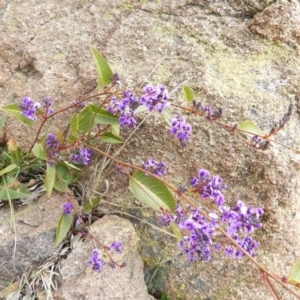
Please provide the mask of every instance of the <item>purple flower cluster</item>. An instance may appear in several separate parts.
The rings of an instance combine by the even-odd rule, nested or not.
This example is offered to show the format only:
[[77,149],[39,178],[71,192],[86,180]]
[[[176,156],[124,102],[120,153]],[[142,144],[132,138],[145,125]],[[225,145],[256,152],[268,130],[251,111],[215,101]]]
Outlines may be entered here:
[[51,115],[55,112],[54,111],[51,106],[52,106],[52,100],[49,98],[46,98],[42,99],[42,105],[45,110],[47,116]]
[[[221,213],[221,219],[222,223],[228,227],[227,232],[235,241],[250,254],[253,256],[255,255],[255,251],[258,247],[258,242],[248,235],[253,234],[254,230],[262,228],[262,224],[259,219],[264,213],[263,209],[259,208],[247,207],[243,202],[239,200],[235,208],[231,209],[225,206],[220,206],[219,209]],[[235,258],[242,258],[245,254],[232,246],[228,246],[225,250],[226,255],[231,255]]]
[[266,140],[264,140],[256,135],[255,135],[251,138],[250,142],[250,146],[254,147],[254,148],[262,150],[266,150],[268,147],[270,142]]
[[37,102],[32,99],[33,98],[28,97],[24,97],[22,100],[21,104],[19,104],[19,106],[21,109],[21,114],[31,120],[37,120],[36,111],[41,107],[40,103]]
[[166,175],[167,173],[167,168],[165,163],[161,161],[160,162],[153,160],[155,159],[149,158],[148,161],[144,162],[143,163],[143,167],[146,171],[150,171],[157,175],[157,176],[161,177]]
[[79,153],[75,154],[72,155],[73,160],[77,163],[80,163],[84,165],[85,166],[87,166],[92,163],[92,159],[93,151],[91,149],[87,148],[83,148],[79,150]]
[[[190,261],[202,260],[206,261],[210,260],[212,250],[218,250],[222,248],[222,244],[213,242],[216,234],[216,229],[219,224],[227,228],[227,232],[236,242],[240,246],[251,255],[254,256],[259,243],[250,236],[256,229],[259,229],[263,226],[259,219],[263,215],[264,211],[260,208],[247,207],[242,201],[238,201],[236,207],[232,209],[222,205],[226,202],[222,193],[226,186],[218,175],[212,177],[207,170],[202,169],[198,173],[198,175],[191,180],[191,184],[203,198],[213,198],[219,209],[219,215],[214,212],[209,214],[209,219],[201,214],[200,207],[193,210],[189,207],[185,209],[178,205],[173,215],[165,212],[161,218],[161,223],[165,226],[176,225],[184,235],[178,245],[181,251],[185,253]],[[243,257],[244,253],[232,245],[224,247],[225,254],[237,259]]]
[[184,214],[181,215],[181,220],[178,226],[181,230],[186,230],[190,233],[188,235],[184,236],[178,245],[182,252],[186,253],[187,256],[190,261],[202,260],[207,261],[211,260],[211,246],[213,243],[212,237],[215,235],[215,229],[217,225],[215,218],[211,218],[211,221],[208,221],[205,217],[200,214],[200,208],[196,208],[187,216]]
[[206,169],[201,169],[198,173],[196,177],[192,178],[191,183],[191,184],[201,196],[204,199],[213,199],[217,205],[223,205],[225,201],[225,200],[224,196],[222,192],[226,189],[226,185],[224,184],[222,179],[221,177],[217,175],[213,176],[210,175],[209,171],[205,170]]
[[46,117],[54,113],[54,111],[51,106],[52,106],[52,100],[49,98],[44,98],[42,101],[42,105],[38,102],[34,101],[32,98],[28,97],[24,97],[22,100],[21,104],[19,104],[19,106],[21,109],[21,114],[27,117],[28,119],[33,120],[37,120],[36,112],[42,106],[45,110]]
[[193,102],[193,106],[196,111],[198,111],[202,112],[203,116],[204,114],[206,118],[211,121],[214,121],[222,117],[222,112],[223,114],[222,108],[218,108],[214,110],[213,111],[213,107],[208,105],[209,106],[203,107],[201,102],[197,102],[195,99]]
[[[100,253],[98,249],[94,249],[93,252],[93,254],[88,264],[92,269],[98,272],[102,272],[101,271],[106,264],[106,263],[101,257]],[[123,246],[121,242],[113,242],[108,249],[120,253],[124,252],[123,251]],[[116,262],[112,260],[111,261],[107,263],[113,270],[116,266]]]
[[126,90],[123,94],[123,98],[119,101],[116,96],[111,99],[111,103],[107,110],[115,115],[118,114],[120,115],[120,127],[129,127],[136,128],[136,122],[135,112],[137,108],[141,105],[145,105],[150,111],[156,111],[162,113],[163,109],[169,107],[168,96],[167,88],[161,85],[153,86],[149,84],[143,89],[144,93],[139,100],[138,96],[130,90]]
[[114,115],[119,114],[120,116],[120,126],[123,127],[130,127],[135,128],[136,126],[136,118],[134,117],[134,113],[136,109],[139,105],[139,100],[137,96],[131,91],[130,90],[126,90],[123,95],[123,97],[119,102],[116,97],[113,97],[111,101],[111,105],[108,107],[108,111],[114,114]]
[[98,249],[94,249],[93,252],[93,254],[90,260],[88,265],[94,270],[98,272],[102,272],[101,271],[106,264],[106,263],[101,257],[100,253]]
[[259,219],[264,213],[263,209],[259,208],[247,207],[243,202],[239,200],[234,210],[224,206],[220,206],[219,208],[222,214],[221,218],[223,222],[229,224],[228,232],[231,236],[235,233],[242,233],[244,230],[247,234],[251,234],[255,229],[259,229],[263,226]]
[[123,246],[122,243],[118,241],[116,241],[112,243],[109,248],[111,250],[113,250],[117,252],[121,253],[123,252],[123,248],[122,250]]
[[217,224],[217,217],[215,214],[211,214],[211,221],[207,220],[200,212],[200,208],[183,210],[180,205],[175,209],[176,213],[173,215],[164,214],[162,218],[164,225],[169,226],[173,221],[176,225],[181,231],[185,233],[178,245],[181,251],[186,254],[189,260],[193,262],[199,260],[209,261],[211,258],[211,254],[213,242],[213,238]]
[[57,136],[58,135],[50,133],[52,134],[48,134],[45,144],[49,151],[48,154],[48,163],[53,166],[56,164],[56,160],[58,156],[58,150],[61,145],[57,138]]
[[71,214],[74,206],[72,203],[67,202],[63,204],[64,214]]
[[[241,247],[248,252],[251,256],[255,256],[255,251],[258,247],[258,242],[252,238],[253,237],[248,236],[244,238],[241,237],[236,234],[232,236]],[[244,253],[238,249],[230,245],[225,248],[225,253],[227,256],[231,256],[236,259],[240,259],[244,257]]]
[[165,86],[159,85],[155,86],[157,87],[150,85],[145,86],[143,90],[144,90],[144,94],[141,96],[140,103],[141,105],[145,105],[151,111],[156,111],[160,113],[166,108],[170,107],[170,103],[168,102],[169,96],[168,97],[168,92]]
[[192,131],[192,128],[190,124],[186,123],[185,119],[180,115],[177,115],[175,118],[171,119],[171,124],[172,128],[171,129],[171,133],[172,135],[176,135],[182,145],[186,145],[189,139],[189,137]]

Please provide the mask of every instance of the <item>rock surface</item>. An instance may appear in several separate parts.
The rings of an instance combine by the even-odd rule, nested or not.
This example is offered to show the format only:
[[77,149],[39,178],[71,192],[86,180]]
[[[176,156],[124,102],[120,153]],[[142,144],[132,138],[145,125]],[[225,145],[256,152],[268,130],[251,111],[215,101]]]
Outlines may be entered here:
[[[0,104],[18,103],[25,94],[37,100],[47,96],[53,98],[58,110],[79,98],[96,92],[96,72],[89,47],[93,45],[107,57],[114,71],[120,73],[124,86],[139,87],[146,82],[161,83],[168,86],[174,103],[182,103],[180,87],[183,82],[194,88],[198,100],[224,109],[223,122],[232,125],[250,119],[267,133],[282,117],[291,103],[296,105],[295,96],[299,94],[299,77],[300,58],[297,52],[299,17],[298,1],[200,1],[131,1],[50,1],[46,3],[13,0],[9,2],[0,0]],[[280,276],[286,276],[294,262],[300,255],[300,242],[298,238],[300,220],[299,207],[300,157],[296,152],[273,143],[269,150],[260,153],[248,147],[237,138],[215,125],[189,115],[193,128],[193,141],[183,150],[168,134],[168,128],[156,118],[150,118],[122,152],[119,158],[139,164],[150,156],[156,159],[164,159],[169,166],[169,178],[174,184],[187,183],[200,168],[207,168],[214,174],[220,174],[228,186],[226,197],[229,204],[234,205],[238,199],[244,200],[247,205],[259,206],[265,209],[264,228],[256,237],[261,243],[258,260]],[[183,299],[271,299],[257,269],[247,261],[233,261],[220,255],[210,263],[189,264],[174,246],[174,251],[170,251],[167,270],[161,282],[161,291],[165,290],[172,299],[180,294]],[[153,269],[169,239],[144,225],[133,221],[142,238],[140,250],[149,269]],[[127,181],[113,176],[105,178],[110,182],[109,199],[123,205],[134,202],[133,196],[127,190]],[[274,139],[296,148],[300,146],[299,115],[295,112],[288,124]],[[29,147],[35,128],[27,128],[9,117],[6,127],[8,137],[16,139],[23,147]],[[55,119],[50,130],[65,129],[68,112]],[[134,217],[146,217],[155,223],[152,211],[141,214],[139,209],[130,209]],[[282,294],[283,299],[294,299],[288,294]]]
[[56,227],[57,222],[62,212],[61,200],[61,196],[54,193],[51,198],[47,199],[44,195],[36,202],[27,207],[20,205],[16,207],[12,218],[8,205],[1,208],[0,223],[1,223],[0,230],[0,283],[1,289],[13,281],[20,280],[23,273],[32,270],[47,259],[52,256],[55,251],[54,243]]
[[148,295],[147,288],[144,281],[143,268],[143,262],[138,252],[139,238],[129,221],[116,216],[106,216],[92,224],[90,232],[97,241],[108,246],[116,241],[120,241],[124,245],[122,254],[116,253],[111,253],[113,258],[119,265],[126,264],[124,267],[111,269],[107,264],[99,274],[88,267],[87,263],[92,255],[92,250],[95,248],[94,241],[86,241],[72,251],[72,252],[62,264],[61,268],[62,282],[63,282],[56,299],[68,300],[69,299],[91,299],[98,300],[102,299],[113,300],[131,299],[150,300],[155,298]]

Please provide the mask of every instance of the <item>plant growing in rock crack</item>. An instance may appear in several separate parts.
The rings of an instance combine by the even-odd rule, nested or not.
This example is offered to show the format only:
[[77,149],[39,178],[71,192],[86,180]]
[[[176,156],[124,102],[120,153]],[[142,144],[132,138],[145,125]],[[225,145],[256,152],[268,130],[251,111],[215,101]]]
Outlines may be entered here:
[[[192,127],[185,116],[181,113],[172,114],[171,108],[191,113],[203,117],[210,123],[217,123],[255,149],[264,150],[268,148],[272,136],[282,129],[292,114],[292,105],[280,121],[267,135],[251,121],[246,121],[239,125],[230,125],[221,123],[222,109],[204,105],[195,99],[194,91],[189,86],[183,86],[183,95],[187,106],[174,105],[169,102],[169,95],[166,86],[148,84],[141,90],[120,89],[120,76],[113,73],[107,62],[97,50],[92,48],[98,74],[98,85],[101,92],[89,97],[75,101],[66,108],[55,111],[50,98],[46,98],[39,102],[25,96],[19,104],[12,104],[1,108],[6,113],[11,114],[29,126],[40,122],[35,138],[28,152],[21,150],[14,141],[9,141],[7,151],[2,153],[3,160],[2,164],[0,190],[0,199],[11,202],[16,199],[25,199],[30,195],[30,191],[22,182],[25,177],[44,177],[45,187],[48,197],[54,189],[65,193],[62,216],[58,222],[55,244],[58,245],[64,240],[75,221],[75,231],[78,236],[84,238],[88,235],[95,241],[95,247],[88,266],[99,273],[106,265],[113,268],[126,266],[116,262],[113,258],[111,252],[122,252],[122,244],[119,240],[109,245],[104,245],[89,233],[88,226],[91,222],[92,211],[100,204],[100,197],[91,198],[79,208],[70,194],[70,185],[78,180],[81,170],[95,162],[96,156],[100,155],[115,164],[118,174],[129,177],[129,185],[132,192],[137,199],[161,213],[161,224],[170,228],[178,240],[177,245],[190,261],[209,261],[215,251],[222,251],[226,255],[238,260],[246,256],[260,269],[274,297],[276,292],[269,279],[272,278],[300,299],[299,295],[286,284],[299,285],[298,275],[299,269],[296,264],[288,278],[282,279],[257,262],[255,257],[259,244],[252,236],[254,232],[262,227],[260,219],[264,212],[261,208],[249,206],[239,200],[233,209],[227,205],[224,193],[227,187],[219,175],[210,174],[208,170],[200,169],[197,174],[191,174],[190,186],[175,186],[163,179],[168,169],[166,163],[148,157],[138,166],[119,160],[99,148],[99,141],[103,144],[122,144],[119,131],[125,127],[136,129],[138,125],[137,117],[139,113],[147,111],[161,115],[170,127],[169,134],[183,147],[190,142]],[[74,110],[67,129],[49,133],[45,128],[48,121],[66,110]],[[97,104],[87,102],[97,98]],[[198,198],[197,204],[191,198]]]

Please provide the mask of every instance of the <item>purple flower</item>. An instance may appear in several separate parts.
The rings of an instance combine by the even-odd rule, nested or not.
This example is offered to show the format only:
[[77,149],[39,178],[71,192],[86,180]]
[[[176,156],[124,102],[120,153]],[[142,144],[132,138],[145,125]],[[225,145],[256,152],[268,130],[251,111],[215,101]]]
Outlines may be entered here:
[[169,96],[168,97],[168,92],[165,86],[159,85],[155,86],[157,87],[150,85],[145,86],[143,90],[144,90],[144,94],[141,96],[140,103],[141,105],[145,105],[151,111],[156,111],[160,113],[162,113],[163,109],[164,109],[170,106],[170,103],[168,102]]
[[75,154],[72,155],[73,159],[76,163],[80,163],[86,166],[92,163],[92,159],[91,156],[93,155],[93,151],[91,149],[87,148],[83,148],[79,150],[79,153]]
[[135,110],[139,105],[139,100],[137,96],[130,90],[126,90],[123,94],[123,97],[119,102],[115,96],[111,100],[111,104],[108,108],[108,111],[114,114],[118,114],[122,115],[126,113],[127,112],[134,112]]
[[72,203],[67,202],[63,204],[64,212],[65,215],[73,213],[72,212],[72,210],[74,206]]
[[123,97],[119,102],[115,96],[111,100],[111,104],[108,108],[108,111],[114,114],[114,115],[118,114],[120,115],[120,119],[119,119],[121,128],[122,127],[130,127],[135,128],[136,126],[136,119],[134,116],[135,109],[139,106],[139,100],[137,96],[131,91],[130,90],[126,90],[123,95]]
[[175,223],[182,232],[188,232],[188,234],[182,237],[182,240],[178,244],[178,245],[182,252],[186,254],[189,260],[192,261],[202,260],[209,261],[211,258],[211,249],[213,242],[212,238],[215,234],[215,230],[217,226],[217,216],[213,214],[211,216],[213,217],[211,221],[207,220],[200,212],[200,207],[193,210],[189,208],[184,211],[181,206],[177,206],[175,215],[171,215],[167,218],[165,218],[170,225],[171,219]]
[[115,250],[117,252],[122,253],[123,249],[122,248],[123,246],[121,242],[113,242],[109,248],[111,250]]
[[[233,237],[240,246],[245,250],[252,256],[255,256],[256,254],[255,252],[259,245],[257,241],[252,238],[253,237],[248,236],[244,238],[239,237],[241,236],[235,235]],[[227,246],[225,250],[225,253],[227,256],[231,256],[236,259],[240,259],[244,257],[245,255],[243,252],[238,249],[233,247],[234,246]]]
[[57,134],[53,134],[52,133],[48,134],[48,135],[46,139],[46,146],[51,149],[53,150],[57,150],[61,145],[62,144],[58,141],[57,137]]
[[111,103],[108,107],[108,111],[113,114],[116,115],[118,112],[119,114],[119,103],[116,97],[112,97],[111,102]]
[[192,131],[192,128],[190,124],[186,123],[185,119],[180,115],[176,115],[178,116],[176,117],[171,120],[171,124],[172,128],[171,129],[171,133],[172,135],[176,135],[182,145],[186,145],[189,139],[189,137]]
[[113,83],[117,85],[118,86],[122,85],[121,84],[121,80],[120,77],[118,73],[115,73],[113,77]]
[[204,199],[213,199],[217,205],[223,205],[225,202],[225,198],[222,192],[226,189],[226,185],[223,182],[222,178],[218,175],[212,176],[210,174],[207,170],[203,169],[202,169],[198,172],[197,176],[191,179],[191,184],[197,191],[201,196]]
[[43,109],[44,107],[46,111],[46,115],[48,116],[54,113],[54,111],[51,106],[52,104],[52,100],[49,98],[44,98],[43,100],[42,98],[42,103]]
[[100,253],[98,249],[94,249],[93,252],[93,254],[90,260],[88,265],[94,270],[98,272],[101,272],[106,263],[104,260],[102,260]]
[[146,171],[150,171],[155,173],[157,176],[161,177],[167,174],[167,168],[165,163],[161,161],[160,162],[153,160],[155,159],[149,158],[148,161],[144,162],[143,163],[143,167]]
[[29,97],[24,97],[22,100],[21,104],[19,104],[19,107],[22,109],[21,114],[31,120],[37,120],[36,111],[41,107],[40,103],[36,102],[32,99]]
[[108,266],[109,266],[113,269],[115,269],[117,264],[116,263],[115,261],[110,261],[109,263],[108,261]]
[[193,106],[196,111],[200,111],[203,112],[203,116],[204,114],[206,118],[211,121],[214,121],[220,118],[221,118],[222,114],[222,108],[218,108],[213,111],[213,110],[212,106],[209,106],[209,105],[205,107],[200,103],[202,102],[198,102],[194,100],[193,102]]
[[47,137],[45,143],[49,151],[48,154],[48,164],[49,162],[50,166],[54,166],[56,164],[56,160],[58,156],[58,150],[61,145],[57,138],[57,135],[55,134],[50,133]]
[[260,222],[259,217],[263,215],[264,211],[260,208],[255,208],[251,207],[247,208],[243,202],[239,200],[236,207],[233,209],[223,206],[218,207],[222,213],[221,218],[223,222],[229,225],[227,232],[231,235],[235,233],[242,233],[243,231],[247,234],[251,234],[254,230],[262,227],[262,223]]
[[130,127],[134,128],[136,127],[136,123],[137,121],[135,117],[134,118],[134,113],[132,112],[127,112],[129,113],[124,113],[119,119],[121,128],[122,127]]
[[160,222],[162,226],[166,226],[166,227],[170,226],[172,218],[171,217],[169,214],[165,214],[165,213],[159,218],[159,222]]
[[206,220],[206,218],[199,214],[199,208],[197,208],[191,216],[187,219],[179,223],[179,228],[187,230],[190,232],[188,236],[184,236],[178,245],[181,250],[187,255],[190,261],[202,260],[209,261],[211,258],[211,252],[212,238],[215,234],[215,226],[214,222],[210,222]]
[[80,109],[84,108],[86,105],[87,104],[83,101],[82,103],[82,100],[78,99],[76,100],[76,104],[77,102],[76,107],[78,107]]

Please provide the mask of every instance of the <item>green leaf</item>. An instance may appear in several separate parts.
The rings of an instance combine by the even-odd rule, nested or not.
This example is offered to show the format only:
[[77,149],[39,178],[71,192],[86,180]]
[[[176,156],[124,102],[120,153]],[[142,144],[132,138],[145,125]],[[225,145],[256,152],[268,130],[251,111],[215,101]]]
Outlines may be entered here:
[[10,172],[16,168],[17,166],[16,164],[12,164],[8,166],[7,167],[0,171],[0,176],[4,176],[3,175]]
[[120,128],[119,124],[112,124],[111,127],[112,131],[112,135],[113,133],[114,135],[119,137],[120,135]]
[[5,123],[6,117],[7,114],[4,112],[3,113],[1,116],[0,121],[0,132],[1,132],[3,128]]
[[44,160],[48,159],[47,158],[46,154],[43,148],[42,144],[39,143],[35,143],[33,149],[32,148],[32,153],[38,158]]
[[293,284],[297,284],[300,283],[300,259],[298,259],[292,268],[290,272],[287,280],[289,280],[287,281]]
[[90,106],[87,106],[82,112],[73,115],[70,124],[70,128],[72,133],[75,137],[79,137],[79,132],[81,132],[85,133],[91,130],[94,124],[93,112]]
[[9,156],[13,162],[14,160],[14,162],[19,165],[20,164],[20,160],[22,160],[24,155],[23,154],[22,150],[19,148],[16,149],[18,150],[9,151]]
[[67,235],[72,226],[73,222],[74,216],[73,214],[63,214],[60,218],[57,228],[56,233],[55,246],[58,246],[64,239]]
[[69,172],[68,168],[60,163],[56,165],[56,173],[54,185],[54,188],[59,191],[64,192],[68,192],[69,190],[68,186],[73,180],[71,176],[69,176]]
[[255,123],[249,120],[248,120],[246,121],[245,121],[237,127],[239,129],[247,132],[251,134],[251,133],[255,135],[262,136],[266,135],[265,134]]
[[100,203],[101,197],[99,196],[95,198],[90,201],[89,201],[83,205],[82,212],[86,214],[90,214],[94,208],[98,207],[99,203]]
[[191,88],[187,86],[183,86],[183,92],[184,98],[187,103],[192,102],[195,98],[194,92]]
[[63,161],[64,164],[69,167],[76,170],[81,171],[81,169],[76,166],[72,164],[67,161]]
[[[57,139],[62,145],[64,142],[64,132],[63,132],[60,130],[58,130],[57,135]],[[69,127],[67,127],[66,131],[68,131]]]
[[155,209],[160,210],[161,208],[174,210],[176,206],[175,200],[169,190],[162,182],[155,178],[149,175],[147,175],[143,172],[138,170],[133,173],[133,174],[129,181],[130,186],[131,190],[137,199],[151,207]]
[[112,83],[114,75],[109,65],[104,57],[93,47],[91,47],[94,59],[95,59],[98,77],[98,88],[101,90],[103,90],[105,86],[106,86]]
[[[17,199],[29,196],[31,194],[30,193],[25,186],[15,180],[14,178],[10,177],[6,177],[0,184],[0,199],[3,200],[10,200]],[[6,182],[6,184],[3,183]]]
[[179,243],[182,239],[181,231],[180,229],[174,221],[171,221],[170,225],[172,229],[172,230],[176,237]]
[[31,126],[35,123],[34,121],[29,119],[23,115],[21,113],[21,109],[19,108],[17,104],[13,104],[5,106],[4,107],[0,109],[14,116],[22,122],[26,124]]
[[171,126],[171,123],[170,122],[173,117],[170,111],[171,110],[165,109],[163,110],[161,115],[165,122],[170,126]]
[[149,111],[149,107],[148,109],[145,105],[140,105],[135,109],[134,113],[137,114],[145,111]]
[[50,197],[54,186],[56,174],[56,167],[51,165],[47,163],[47,166],[45,178],[45,187],[46,185],[47,196]]
[[98,107],[100,106],[94,105],[93,104],[88,106],[91,107],[92,110],[95,115],[94,118],[94,122],[97,124],[110,125],[114,125],[114,124],[118,125],[119,123],[119,117],[115,115],[114,115],[106,110],[101,108]]
[[101,135],[101,139],[102,141],[107,143],[114,144],[123,143],[123,142],[120,138],[109,132],[106,132]]

